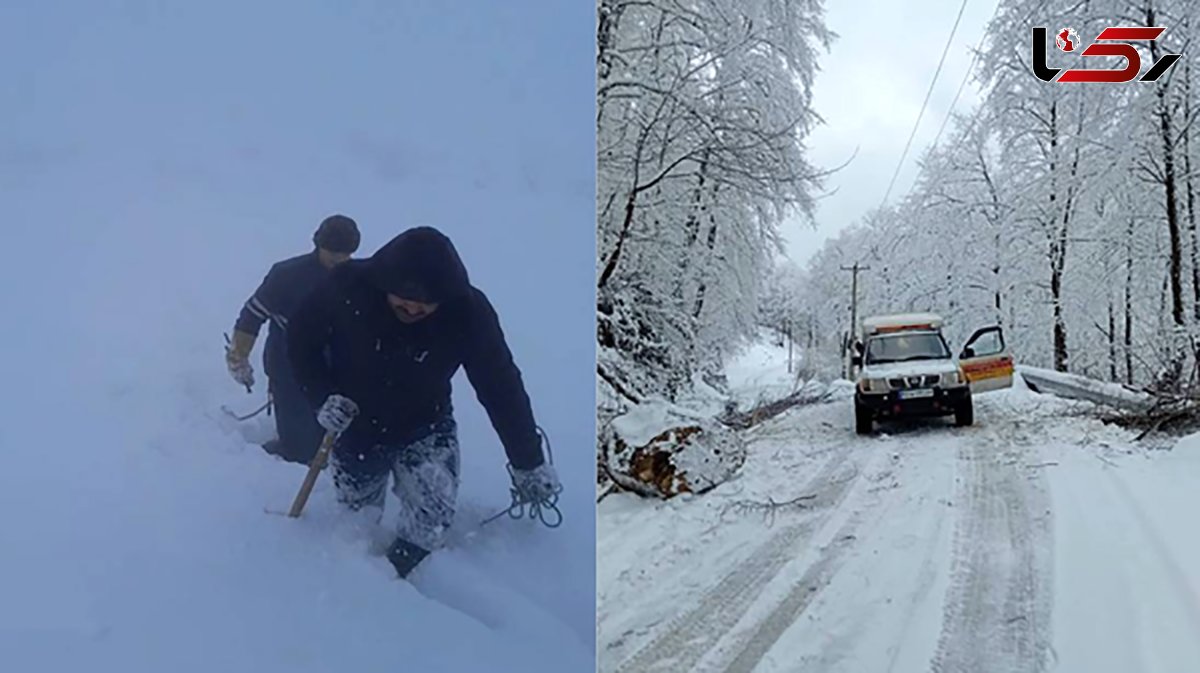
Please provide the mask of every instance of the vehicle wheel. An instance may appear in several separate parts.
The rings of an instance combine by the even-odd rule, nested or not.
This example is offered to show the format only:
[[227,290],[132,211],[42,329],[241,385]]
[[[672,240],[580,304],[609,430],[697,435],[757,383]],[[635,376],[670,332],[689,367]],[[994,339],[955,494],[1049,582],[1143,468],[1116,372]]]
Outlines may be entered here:
[[857,404],[855,406],[855,419],[856,433],[859,435],[870,435],[873,431],[873,418],[870,410]]
[[969,426],[973,425],[973,402],[969,396],[955,411],[955,424],[960,427]]

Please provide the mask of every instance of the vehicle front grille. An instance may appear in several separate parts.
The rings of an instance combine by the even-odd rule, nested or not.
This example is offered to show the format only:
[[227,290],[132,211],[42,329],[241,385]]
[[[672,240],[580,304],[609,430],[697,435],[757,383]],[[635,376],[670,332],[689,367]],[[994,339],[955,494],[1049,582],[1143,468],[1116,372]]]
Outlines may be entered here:
[[934,375],[919,375],[889,378],[888,383],[889,387],[897,390],[932,387],[937,385],[940,381],[940,375],[932,374]]

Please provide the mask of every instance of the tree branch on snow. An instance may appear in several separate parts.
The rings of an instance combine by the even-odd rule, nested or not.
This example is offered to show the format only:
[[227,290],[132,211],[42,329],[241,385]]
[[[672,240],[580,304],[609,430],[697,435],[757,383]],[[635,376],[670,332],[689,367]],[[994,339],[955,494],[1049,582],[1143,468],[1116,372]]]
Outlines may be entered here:
[[783,502],[777,502],[768,496],[767,502],[747,500],[740,500],[725,506],[721,513],[722,517],[731,512],[739,516],[744,516],[754,513],[761,514],[769,527],[774,525],[775,518],[780,511],[790,509],[805,509],[809,507],[808,502],[817,498],[816,494],[799,496]]

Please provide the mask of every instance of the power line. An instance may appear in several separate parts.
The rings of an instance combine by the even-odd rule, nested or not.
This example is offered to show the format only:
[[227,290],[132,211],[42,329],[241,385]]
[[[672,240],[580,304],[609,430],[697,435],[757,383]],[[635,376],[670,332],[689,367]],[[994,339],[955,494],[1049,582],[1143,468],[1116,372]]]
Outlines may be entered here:
[[885,204],[893,188],[916,133],[943,66],[944,62],[965,9],[968,0],[963,0],[961,4],[952,29],[944,47],[942,54],[917,118],[885,194],[880,204],[880,208]]
[[[998,0],[991,19],[985,24],[984,32],[980,37],[973,51],[973,57],[967,68],[945,117],[930,147],[935,147],[954,112],[955,107],[968,80],[973,72],[988,34],[988,28],[999,13],[1002,0]],[[972,126],[976,117],[972,116]]]
[[[978,58],[978,50],[976,50],[975,55],[968,67],[952,101],[940,127],[930,146],[935,148],[948,122],[953,115],[955,106],[964,88],[972,73],[975,63]],[[980,43],[983,42],[981,37]]]

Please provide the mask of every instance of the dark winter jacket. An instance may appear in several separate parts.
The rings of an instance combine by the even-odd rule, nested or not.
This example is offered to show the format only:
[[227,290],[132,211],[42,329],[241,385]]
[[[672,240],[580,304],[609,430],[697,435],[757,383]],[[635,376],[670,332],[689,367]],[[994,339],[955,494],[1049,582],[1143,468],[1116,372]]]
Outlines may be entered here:
[[[544,461],[529,399],[494,310],[484,293],[470,284],[467,273],[450,240],[432,228],[423,227],[403,232],[368,259],[344,262],[309,297],[288,324],[289,354],[298,378],[315,411],[333,393],[353,399],[361,411],[345,434],[346,442],[382,445],[408,443],[451,411],[451,379],[461,365],[503,444],[513,468],[533,468]],[[405,323],[396,318],[387,300],[388,292],[410,299],[440,304],[436,311],[416,323]]]
[[257,336],[263,323],[269,320],[271,324],[263,352],[264,370],[268,377],[290,377],[291,369],[286,353],[287,347],[286,331],[290,317],[308,294],[328,276],[331,270],[320,262],[316,249],[312,252],[287,259],[274,264],[256,291],[245,303],[235,324],[236,330]]

